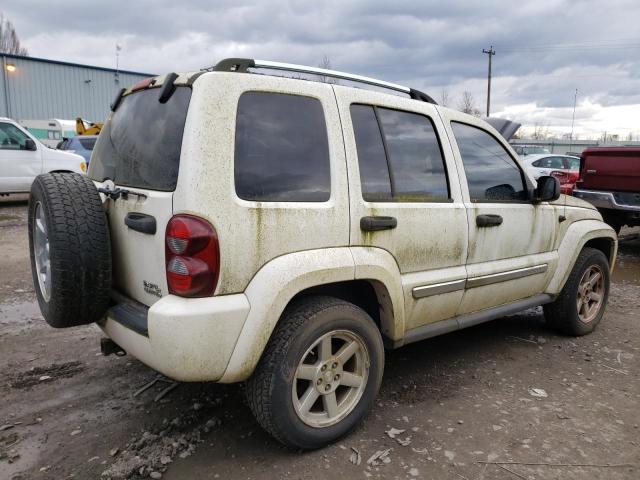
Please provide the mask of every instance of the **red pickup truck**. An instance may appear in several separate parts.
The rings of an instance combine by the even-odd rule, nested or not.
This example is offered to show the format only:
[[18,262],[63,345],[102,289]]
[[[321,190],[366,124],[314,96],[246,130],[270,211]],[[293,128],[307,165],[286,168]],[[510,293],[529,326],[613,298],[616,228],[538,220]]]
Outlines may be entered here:
[[584,150],[581,155],[580,175],[573,192],[574,196],[590,202],[600,211],[605,221],[619,232],[623,225],[632,226],[640,225],[640,147],[594,147]]

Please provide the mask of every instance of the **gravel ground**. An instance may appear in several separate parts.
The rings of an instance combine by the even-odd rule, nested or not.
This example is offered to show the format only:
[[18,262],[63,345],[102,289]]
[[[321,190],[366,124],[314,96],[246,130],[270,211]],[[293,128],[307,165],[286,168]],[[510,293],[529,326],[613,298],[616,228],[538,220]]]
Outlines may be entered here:
[[[0,199],[0,406],[0,479],[128,478],[203,479],[334,479],[338,474],[350,478],[527,479],[640,479],[640,418],[637,413],[640,400],[640,237],[640,228],[624,232],[608,310],[599,328],[590,336],[579,338],[560,337],[545,328],[540,308],[423,342],[387,354],[383,385],[374,410],[358,429],[338,443],[315,452],[293,452],[282,447],[260,429],[243,403],[241,385],[173,384],[162,379],[135,396],[140,389],[159,376],[132,357],[100,356],[98,328],[93,326],[62,330],[50,329],[41,318],[34,295],[29,267],[24,196]],[[155,398],[169,388],[162,398]]]

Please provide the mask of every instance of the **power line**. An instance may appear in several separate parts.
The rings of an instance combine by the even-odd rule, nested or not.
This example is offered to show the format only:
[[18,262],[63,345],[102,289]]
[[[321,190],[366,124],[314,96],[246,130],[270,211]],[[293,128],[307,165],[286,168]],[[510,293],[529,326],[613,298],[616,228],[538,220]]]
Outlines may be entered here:
[[640,39],[633,39],[633,42],[625,42],[617,40],[606,42],[571,43],[540,44],[516,46],[509,46],[501,47],[502,50],[507,51],[552,51],[557,50],[561,51],[574,50],[614,49],[618,49],[635,48],[640,47]]

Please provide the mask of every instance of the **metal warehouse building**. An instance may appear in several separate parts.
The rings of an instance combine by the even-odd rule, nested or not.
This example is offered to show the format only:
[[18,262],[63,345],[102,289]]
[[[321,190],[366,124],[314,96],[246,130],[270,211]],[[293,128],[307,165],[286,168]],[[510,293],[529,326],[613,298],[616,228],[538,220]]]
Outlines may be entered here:
[[55,118],[73,120],[78,117],[95,122],[103,122],[109,112],[109,106],[120,88],[125,88],[153,74],[118,70],[39,58],[18,56],[0,53],[2,64],[2,75],[0,75],[0,117],[7,117],[19,120],[42,120]]

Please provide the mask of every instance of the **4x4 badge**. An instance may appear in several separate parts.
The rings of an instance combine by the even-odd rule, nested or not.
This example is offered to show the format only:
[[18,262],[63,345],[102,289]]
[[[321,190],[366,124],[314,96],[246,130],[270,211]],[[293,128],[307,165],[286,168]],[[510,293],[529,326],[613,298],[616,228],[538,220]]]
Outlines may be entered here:
[[143,280],[143,283],[145,292],[155,296],[160,297],[162,296],[161,290],[159,286],[153,283],[149,282]]

